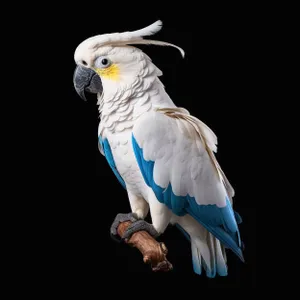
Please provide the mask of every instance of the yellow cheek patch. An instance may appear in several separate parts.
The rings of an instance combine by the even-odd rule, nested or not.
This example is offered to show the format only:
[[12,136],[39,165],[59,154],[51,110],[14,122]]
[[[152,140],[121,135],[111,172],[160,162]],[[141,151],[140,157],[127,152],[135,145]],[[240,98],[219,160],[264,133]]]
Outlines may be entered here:
[[117,81],[119,79],[119,75],[120,71],[117,65],[116,64],[112,64],[112,65],[108,67],[103,69],[97,68],[95,70],[99,76],[103,77],[103,78]]

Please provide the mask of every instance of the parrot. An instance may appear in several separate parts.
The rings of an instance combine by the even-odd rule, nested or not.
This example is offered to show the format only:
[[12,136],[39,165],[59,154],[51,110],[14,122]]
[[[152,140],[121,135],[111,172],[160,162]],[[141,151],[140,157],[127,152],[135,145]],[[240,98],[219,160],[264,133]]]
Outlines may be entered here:
[[[86,92],[97,96],[97,108],[99,112],[98,141],[99,150],[117,179],[126,192],[126,198],[129,202],[130,212],[118,213],[112,223],[110,229],[112,235],[117,236],[117,228],[120,222],[132,221],[121,239],[128,239],[136,232],[146,230],[155,240],[164,233],[169,226],[175,226],[188,239],[191,249],[191,265],[193,272],[199,275],[204,274],[210,278],[228,275],[227,248],[231,251],[244,263],[244,245],[241,238],[239,225],[242,221],[241,216],[233,208],[234,189],[216,159],[218,141],[216,135],[211,128],[184,108],[176,106],[166,90],[160,78],[163,73],[146,53],[140,49],[137,45],[152,45],[172,47],[178,50],[184,59],[186,53],[182,48],[171,43],[148,38],[161,30],[163,23],[159,20],[139,30],[132,31],[108,33],[92,36],[82,41],[75,49],[74,56],[76,66],[73,76],[74,87],[79,96],[87,102]],[[151,224],[144,219],[150,214]]]

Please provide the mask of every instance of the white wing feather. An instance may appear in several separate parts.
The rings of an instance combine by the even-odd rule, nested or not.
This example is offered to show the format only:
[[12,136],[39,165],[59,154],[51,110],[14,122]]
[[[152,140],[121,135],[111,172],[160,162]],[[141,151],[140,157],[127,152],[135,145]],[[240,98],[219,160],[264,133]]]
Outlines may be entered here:
[[207,150],[218,173],[220,177],[223,181],[230,199],[233,197],[235,193],[233,188],[220,166],[213,153],[213,152],[217,153],[217,143],[218,145],[217,137],[213,131],[204,123],[200,120],[190,115],[190,114],[186,109],[182,108],[160,108],[156,110],[165,114],[171,117],[180,118],[185,120],[191,123],[191,124],[198,133],[203,143],[208,146]]
[[215,135],[204,123],[189,115],[187,111],[180,108],[169,109],[158,109],[158,111],[145,114],[138,122],[133,129],[134,136],[138,144],[143,150],[143,155],[145,160],[155,161],[153,178],[156,184],[163,188],[167,188],[168,184],[171,183],[174,194],[178,196],[184,196],[188,194],[194,198],[198,204],[215,204],[220,207],[226,206],[226,196],[230,190],[226,185],[223,173],[212,152],[212,149],[216,150],[217,139]]

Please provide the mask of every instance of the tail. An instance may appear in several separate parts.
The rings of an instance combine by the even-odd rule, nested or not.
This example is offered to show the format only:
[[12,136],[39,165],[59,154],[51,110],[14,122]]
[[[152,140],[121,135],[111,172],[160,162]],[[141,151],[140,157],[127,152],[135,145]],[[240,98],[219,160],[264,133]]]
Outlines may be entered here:
[[221,245],[219,241],[210,234],[206,242],[196,237],[191,239],[192,260],[194,272],[200,276],[202,272],[202,266],[205,271],[207,277],[212,278],[216,277],[217,273],[220,276],[227,276],[228,274],[227,270],[226,255],[225,251],[224,246]]
[[186,231],[189,230],[192,234],[190,226],[186,224],[181,224],[186,228],[184,229],[181,225],[177,224],[177,226],[183,233],[188,239],[191,243],[192,261],[193,269],[196,274],[201,275],[203,269],[205,272],[207,277],[212,278],[216,277],[216,275],[223,276],[228,276],[227,265],[227,261],[225,249],[218,239],[217,239],[210,233],[204,229],[200,231],[198,231],[196,236],[191,235]]

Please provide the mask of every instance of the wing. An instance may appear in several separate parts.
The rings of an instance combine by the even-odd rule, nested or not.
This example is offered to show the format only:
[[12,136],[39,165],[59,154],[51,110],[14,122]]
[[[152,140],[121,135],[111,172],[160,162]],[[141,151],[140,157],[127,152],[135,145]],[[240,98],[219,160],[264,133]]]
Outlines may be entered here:
[[101,137],[99,135],[98,142],[98,148],[100,153],[104,156],[105,156],[103,146],[103,141]]
[[217,139],[213,132],[201,121],[191,116],[184,110],[178,108],[174,109],[165,109],[149,113],[140,119],[133,129],[132,142],[135,155],[140,169],[146,183],[154,192],[158,200],[168,206],[176,215],[181,216],[187,214],[191,215],[226,246],[231,249],[243,260],[240,237],[237,222],[230,201],[234,194],[234,191],[215,158],[214,153],[216,149]]
[[117,178],[119,182],[123,187],[125,189],[127,188],[123,179],[119,173],[116,167],[112,153],[108,140],[106,138],[104,139],[99,135],[98,139],[98,143],[99,151],[100,151],[102,155],[104,155],[109,165]]

